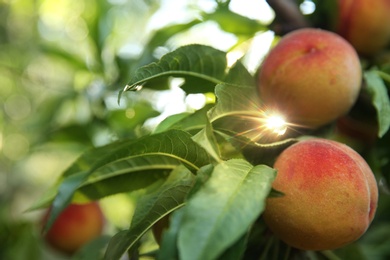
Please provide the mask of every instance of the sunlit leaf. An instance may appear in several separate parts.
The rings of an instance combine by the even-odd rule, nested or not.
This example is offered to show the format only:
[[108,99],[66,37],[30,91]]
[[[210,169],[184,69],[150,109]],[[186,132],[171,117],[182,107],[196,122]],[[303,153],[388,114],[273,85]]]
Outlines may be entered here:
[[389,98],[386,87],[382,79],[376,71],[367,71],[364,73],[364,77],[367,83],[367,89],[371,96],[373,104],[377,112],[377,118],[379,127],[378,136],[381,137],[387,132],[390,126],[390,103]]
[[125,91],[144,84],[146,82],[160,77],[175,76],[186,76],[198,77],[205,80],[210,81],[216,84],[222,81],[226,73],[227,62],[225,53],[211,47],[199,45],[187,45],[179,48],[163,56],[158,62],[147,65],[138,69],[127,85]]
[[256,90],[253,86],[240,85],[240,86],[229,84],[220,84],[216,86],[216,91],[217,103],[215,107],[211,110],[210,115],[210,119],[214,121],[220,118],[233,115],[241,115],[249,113],[257,115],[261,112],[261,106],[260,99]]
[[232,135],[241,136],[253,141],[259,140],[266,143],[276,141],[278,136],[273,132],[268,130],[265,123],[268,116],[272,114],[266,107],[261,105],[261,102],[256,90],[253,86],[239,86],[228,84],[219,84],[216,88],[217,103],[215,107],[210,110],[209,117],[215,129],[219,131],[224,131]]
[[[157,62],[145,66],[138,69],[123,91],[132,90],[137,90],[146,83],[160,78],[169,76],[180,77],[187,79],[183,86],[186,91],[192,93],[211,92],[216,84],[227,81],[228,83],[243,84],[248,84],[248,82],[253,82],[253,78],[239,61],[231,66],[227,63],[226,53],[208,46],[194,44],[181,47],[165,55]],[[204,84],[208,85],[205,88]]]
[[151,228],[154,223],[172,211],[183,205],[185,198],[193,183],[194,177],[190,171],[184,167],[177,167],[161,187],[156,191],[142,196],[137,202],[137,204],[131,225],[129,230],[123,231],[113,237],[106,251],[105,259],[119,259],[126,251],[130,250],[135,243],[140,239],[145,232]]
[[192,196],[183,209],[184,213],[178,239],[179,252],[182,259],[215,259],[247,232],[249,227],[263,211],[265,206],[265,200],[271,189],[272,182],[275,177],[275,170],[263,165],[253,166],[244,160],[234,159],[217,165],[211,177],[199,191]]

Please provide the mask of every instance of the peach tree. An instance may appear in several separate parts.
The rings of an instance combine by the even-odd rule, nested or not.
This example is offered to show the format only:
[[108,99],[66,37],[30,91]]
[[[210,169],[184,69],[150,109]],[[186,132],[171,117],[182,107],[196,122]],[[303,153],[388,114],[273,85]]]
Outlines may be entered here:
[[[362,139],[350,143],[339,128],[336,120],[315,129],[293,124],[287,116],[284,122],[275,111],[264,103],[258,91],[257,73],[251,74],[240,59],[232,63],[227,59],[228,53],[209,46],[197,44],[186,45],[170,51],[159,59],[146,62],[141,60],[176,34],[195,26],[202,21],[195,20],[188,23],[166,27],[156,32],[155,37],[151,39],[140,59],[136,70],[132,70],[122,63],[124,71],[131,71],[131,75],[123,74],[127,81],[118,94],[118,102],[122,102],[123,97],[140,95],[146,90],[157,94],[169,88],[174,80],[180,78],[180,87],[187,95],[196,93],[211,97],[203,107],[196,110],[169,115],[151,131],[123,137],[106,145],[90,149],[82,155],[64,172],[56,183],[32,208],[52,207],[45,229],[47,231],[67,205],[80,199],[94,201],[119,193],[143,192],[137,199],[135,210],[128,229],[115,232],[104,249],[104,259],[119,259],[124,255],[136,260],[142,254],[160,259],[276,259],[297,257],[319,259],[333,259],[353,254],[361,258],[373,252],[371,246],[379,237],[389,235],[390,225],[382,220],[389,216],[384,210],[389,207],[387,184],[390,180],[388,172],[389,145],[390,107],[388,92],[390,84],[390,62],[381,55],[359,56],[363,72],[361,90],[352,107],[345,116],[364,123],[367,118],[374,124],[375,143],[367,145]],[[268,228],[261,217],[266,207],[267,198],[285,196],[282,191],[271,188],[278,171],[272,165],[280,153],[293,144],[310,137],[317,137],[345,142],[355,148],[366,159],[380,184],[383,195],[380,199],[378,215],[362,240],[334,251],[306,251],[293,248],[278,239]],[[222,29],[237,36],[242,41],[252,38],[256,33],[271,30],[282,37],[287,33],[303,27],[314,27],[332,31],[338,1],[314,1],[317,5],[315,12],[309,15],[303,15],[294,1],[284,4],[279,1],[267,1],[275,9],[276,17],[273,23],[266,25],[232,12],[228,7],[229,2],[220,1],[217,9],[212,13],[204,14],[204,19],[217,22]],[[162,234],[158,251],[139,252],[145,241],[144,237],[160,220],[168,217],[168,224]],[[389,52],[390,39],[382,51]],[[145,120],[140,120],[134,129],[143,124]],[[124,78],[119,78],[118,83],[123,82]],[[135,112],[142,110],[142,105]]]

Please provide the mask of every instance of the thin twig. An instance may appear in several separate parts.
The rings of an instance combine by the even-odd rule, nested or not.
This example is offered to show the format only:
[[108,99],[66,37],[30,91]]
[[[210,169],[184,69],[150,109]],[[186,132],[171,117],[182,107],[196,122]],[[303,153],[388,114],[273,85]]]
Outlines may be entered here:
[[266,0],[270,7],[274,10],[275,14],[275,20],[271,25],[271,29],[278,35],[283,35],[289,32],[300,28],[309,27],[310,25],[301,12],[298,5],[295,0]]

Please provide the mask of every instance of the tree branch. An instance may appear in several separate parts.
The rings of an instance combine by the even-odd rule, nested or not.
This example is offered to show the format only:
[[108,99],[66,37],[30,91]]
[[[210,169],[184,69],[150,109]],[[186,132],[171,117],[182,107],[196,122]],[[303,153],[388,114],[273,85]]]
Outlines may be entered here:
[[274,11],[275,13],[275,19],[271,25],[271,29],[278,35],[283,35],[289,32],[297,29],[306,27],[310,27],[309,23],[301,12],[298,5],[295,0],[265,0]]

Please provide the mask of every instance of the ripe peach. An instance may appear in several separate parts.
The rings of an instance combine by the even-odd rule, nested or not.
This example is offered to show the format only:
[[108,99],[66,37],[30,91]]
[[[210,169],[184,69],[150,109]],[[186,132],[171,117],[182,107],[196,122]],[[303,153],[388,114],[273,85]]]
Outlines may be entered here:
[[294,31],[284,36],[280,41],[269,53],[261,65],[258,77],[258,89],[266,107],[277,110],[286,117],[289,122],[298,124],[308,127],[318,127],[326,124],[347,113],[357,99],[360,89],[362,78],[362,71],[357,53],[349,43],[337,34],[324,30],[307,28]]
[[266,208],[264,214],[264,220],[277,237],[295,248],[306,250],[329,250],[344,246],[358,239],[367,229],[374,217],[378,198],[378,190],[375,178],[371,170],[363,158],[356,152],[344,144],[325,139],[315,138],[299,142],[285,149],[277,159],[274,166],[279,171],[272,187],[284,193],[283,197],[267,199]]
[[[90,202],[92,203],[80,204],[70,204],[60,215],[49,230],[45,235],[45,239],[54,249],[67,254],[73,254],[84,245],[93,239],[96,238],[102,234],[104,223],[104,217],[98,202]],[[43,221],[47,222],[48,212],[44,216]]]
[[390,0],[377,0],[373,1],[369,0],[338,0],[339,15],[337,21],[335,31],[349,41],[355,48],[358,52],[364,55],[372,55],[383,49],[387,45],[390,43]]

